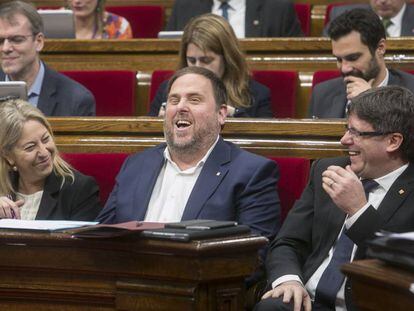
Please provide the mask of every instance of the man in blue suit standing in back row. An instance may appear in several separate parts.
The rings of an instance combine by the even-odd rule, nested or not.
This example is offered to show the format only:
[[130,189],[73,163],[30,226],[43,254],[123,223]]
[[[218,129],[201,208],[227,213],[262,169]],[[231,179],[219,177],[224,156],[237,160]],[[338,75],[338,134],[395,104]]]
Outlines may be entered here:
[[231,220],[250,226],[252,231],[270,238],[279,230],[280,204],[276,186],[278,179],[278,168],[274,162],[263,157],[247,152],[222,139],[219,134],[224,125],[227,109],[227,93],[223,83],[212,71],[199,67],[186,67],[176,72],[169,82],[167,103],[164,122],[164,134],[167,142],[131,156],[125,161],[116,179],[116,184],[104,208],[98,217],[99,222],[110,223],[118,223],[133,220],[168,222],[195,219]]

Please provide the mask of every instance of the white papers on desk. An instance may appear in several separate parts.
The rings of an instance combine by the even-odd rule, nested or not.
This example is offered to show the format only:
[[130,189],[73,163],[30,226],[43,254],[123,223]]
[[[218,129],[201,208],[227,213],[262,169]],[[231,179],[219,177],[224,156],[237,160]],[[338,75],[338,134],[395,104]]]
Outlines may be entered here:
[[98,224],[98,222],[74,221],[67,221],[45,220],[30,220],[8,219],[0,219],[0,229],[13,229],[34,230],[53,231],[58,230],[74,228],[78,228],[80,227],[94,225]]

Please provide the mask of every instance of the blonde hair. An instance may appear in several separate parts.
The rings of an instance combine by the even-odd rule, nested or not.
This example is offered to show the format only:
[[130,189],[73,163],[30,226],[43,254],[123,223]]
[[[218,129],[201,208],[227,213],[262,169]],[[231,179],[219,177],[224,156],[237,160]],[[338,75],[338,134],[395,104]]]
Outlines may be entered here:
[[[12,99],[0,103],[0,188],[0,195],[6,195],[15,193],[15,189],[13,187],[10,174],[12,169],[5,157],[11,152],[22,135],[24,124],[30,120],[34,120],[44,125],[53,140],[53,133],[50,125],[41,111],[27,102],[19,99]],[[71,178],[74,182],[74,175],[71,166],[60,157],[57,150],[56,150],[53,161],[53,167],[55,174],[63,178],[63,183],[66,177]]]
[[205,52],[210,51],[223,56],[224,64],[224,72],[221,78],[226,87],[229,99],[229,104],[235,107],[249,107],[251,104],[251,96],[249,88],[249,71],[245,57],[240,48],[238,40],[230,24],[222,17],[209,13],[191,19],[184,29],[184,31],[181,42],[179,61],[179,69],[183,68],[188,66],[186,57],[188,45],[192,43]]

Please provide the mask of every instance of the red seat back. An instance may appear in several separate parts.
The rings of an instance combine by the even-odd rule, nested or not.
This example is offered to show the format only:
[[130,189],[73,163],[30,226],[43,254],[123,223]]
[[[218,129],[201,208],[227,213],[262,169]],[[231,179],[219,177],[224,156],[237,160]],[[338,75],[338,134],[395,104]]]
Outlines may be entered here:
[[296,109],[296,92],[298,80],[298,76],[296,71],[268,70],[254,70],[252,74],[253,79],[261,83],[269,88],[271,92],[271,101],[273,116],[279,118],[294,118]]
[[311,20],[311,5],[307,3],[295,3],[294,6],[297,16],[301,25],[302,32],[303,32],[305,36],[310,36]]
[[173,75],[174,71],[170,70],[156,70],[152,72],[150,88],[149,96],[149,100],[147,110],[149,111],[150,104],[153,100],[161,83],[166,80],[167,80]]
[[126,153],[65,153],[61,155],[73,168],[86,175],[93,176],[98,184],[100,189],[100,198],[102,205],[104,205],[115,184],[115,178],[128,154]]
[[96,116],[135,116],[135,100],[136,78],[136,73],[132,71],[62,71],[60,72],[83,85],[92,92],[96,100]]
[[278,165],[280,174],[280,178],[278,184],[278,189],[281,206],[281,222],[283,222],[290,209],[292,208],[295,202],[301,195],[308,181],[310,166],[310,160],[303,158],[288,158],[270,157],[271,160],[275,161]]
[[313,75],[312,84],[312,89],[317,84],[328,80],[336,78],[341,76],[341,74],[339,70],[321,70],[319,71],[315,71]]
[[[265,70],[257,70],[252,72],[252,77],[257,81],[263,84],[269,88],[271,92],[272,107],[273,115],[279,118],[291,117],[292,119],[295,115],[296,99],[296,90],[298,81],[297,72],[293,71]],[[151,102],[155,96],[159,86],[162,82],[170,78],[174,71],[164,70],[157,70],[152,73],[150,90],[149,103]]]
[[164,10],[162,6],[152,5],[148,6],[110,6],[106,7],[107,11],[121,16],[127,19],[131,26],[134,38],[157,38],[158,32],[163,29],[164,19]]

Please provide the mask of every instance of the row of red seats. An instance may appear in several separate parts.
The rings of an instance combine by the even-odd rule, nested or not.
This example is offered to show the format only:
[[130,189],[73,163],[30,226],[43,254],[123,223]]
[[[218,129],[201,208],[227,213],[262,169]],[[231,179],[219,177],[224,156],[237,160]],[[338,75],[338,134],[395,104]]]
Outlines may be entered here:
[[[67,153],[62,155],[64,159],[79,171],[87,175],[94,177],[100,187],[100,198],[103,205],[105,203],[114,185],[116,176],[123,162],[128,155],[127,153]],[[279,164],[280,178],[278,185],[278,190],[281,203],[281,220],[284,220],[288,212],[295,202],[300,196],[308,180],[310,165],[310,160],[302,158],[270,158]],[[105,170],[101,169],[105,166]]]
[[[136,73],[132,71],[62,71],[62,73],[79,82],[91,91],[95,96],[97,105],[96,110],[97,116],[135,116],[135,107]],[[259,82],[267,86],[271,91],[273,115],[279,118],[294,118],[296,110],[296,93],[298,82],[298,76],[297,71],[267,70],[253,71],[253,78]],[[161,71],[154,71],[152,75],[149,99],[147,109],[149,112],[149,105],[154,97],[161,82],[169,78],[173,71]],[[313,81],[312,86],[323,81],[340,76],[339,70],[333,70],[331,71],[316,71],[313,76]],[[414,71],[407,71],[413,74]],[[113,92],[114,88],[118,92]]]

